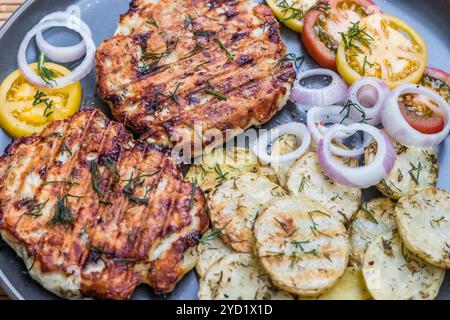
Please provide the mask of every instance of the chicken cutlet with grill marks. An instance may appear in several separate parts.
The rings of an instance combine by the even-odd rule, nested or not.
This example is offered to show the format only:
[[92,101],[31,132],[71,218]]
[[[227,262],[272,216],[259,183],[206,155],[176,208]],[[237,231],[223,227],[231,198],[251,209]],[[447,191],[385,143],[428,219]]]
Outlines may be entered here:
[[[285,58],[285,46],[281,38],[278,23],[268,6],[245,0],[133,0],[127,14],[122,15],[115,36],[100,45],[96,53],[99,95],[110,105],[114,117],[144,136],[147,141],[154,141],[172,146],[178,143],[192,143],[199,130],[219,129],[223,138],[227,130],[230,138],[253,125],[259,125],[271,119],[286,103],[295,75],[292,63]],[[210,148],[223,142],[224,138],[209,139],[206,135],[201,143]]]
[[19,139],[11,144],[0,159],[0,232],[4,240],[23,258],[31,276],[48,290],[62,297],[71,298],[90,297],[108,299],[128,299],[137,285],[144,283],[152,286],[157,293],[167,293],[173,290],[176,284],[196,264],[195,249],[198,239],[208,226],[203,193],[189,183],[184,182],[175,162],[163,148],[143,142],[134,141],[123,125],[107,119],[100,110],[86,109],[63,121],[52,122],[41,134]]

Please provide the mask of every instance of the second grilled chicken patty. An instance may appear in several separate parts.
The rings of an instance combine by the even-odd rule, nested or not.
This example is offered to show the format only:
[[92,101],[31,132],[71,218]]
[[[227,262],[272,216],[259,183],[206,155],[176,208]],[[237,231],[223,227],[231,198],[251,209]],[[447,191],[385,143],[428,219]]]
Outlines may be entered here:
[[205,201],[202,192],[183,180],[175,163],[165,150],[146,143],[134,141],[123,125],[109,120],[98,110],[86,109],[63,121],[54,121],[41,134],[20,139],[12,143],[0,159],[0,232],[5,241],[13,247],[19,256],[23,258],[31,276],[49,290],[60,296],[70,298],[90,297],[116,299],[128,299],[138,284],[147,283],[160,293],[170,292],[185,273],[194,267],[196,260],[195,249],[199,236],[207,229],[208,219],[204,209]]
[[[286,103],[295,75],[292,63],[285,59],[285,47],[280,35],[278,23],[267,6],[244,0],[133,0],[129,11],[122,16],[115,36],[101,44],[97,51],[98,90],[101,97],[110,104],[114,116],[139,133],[146,133],[151,140],[172,144],[179,142],[191,143],[199,130],[219,129],[223,136],[226,130],[230,130],[227,140],[250,126],[265,123]],[[204,138],[202,142],[210,147],[221,143],[223,139],[212,139]],[[203,128],[194,130],[196,124]]]

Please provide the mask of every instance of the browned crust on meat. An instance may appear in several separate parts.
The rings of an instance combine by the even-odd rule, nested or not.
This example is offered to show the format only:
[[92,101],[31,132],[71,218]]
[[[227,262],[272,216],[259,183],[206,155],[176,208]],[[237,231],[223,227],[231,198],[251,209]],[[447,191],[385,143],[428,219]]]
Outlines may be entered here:
[[[194,134],[194,125],[202,125],[202,130],[219,129],[223,134],[228,129],[233,129],[236,133],[253,125],[267,122],[284,104],[295,77],[293,65],[285,59],[285,47],[280,35],[278,24],[270,9],[264,5],[255,5],[249,9],[250,0],[160,0],[156,5],[142,0],[131,2],[130,11],[120,17],[118,33],[112,38],[102,43],[97,51],[98,92],[101,97],[110,104],[114,117],[139,133],[144,133],[155,140],[166,139],[167,135],[172,142],[179,142],[190,139]],[[205,92],[209,87],[227,97],[224,101]],[[168,56],[148,58],[148,53],[159,53],[172,52]],[[232,60],[220,45],[218,40],[235,56]],[[221,143],[223,141],[203,141],[204,145]],[[187,16],[191,18],[192,24],[186,24]],[[171,94],[176,92],[176,98]]]
[[[197,188],[193,202],[191,199],[193,192],[191,183],[184,182],[176,164],[167,151],[157,146],[135,141],[121,124],[109,120],[98,110],[86,109],[63,121],[55,121],[40,134],[18,140],[12,143],[0,159],[0,231],[7,234],[9,242],[26,248],[28,255],[33,257],[33,271],[44,273],[61,272],[69,276],[74,265],[81,269],[81,296],[108,299],[127,299],[139,283],[149,283],[158,293],[167,293],[174,289],[176,282],[188,271],[182,262],[196,244],[198,238],[208,226],[203,193]],[[60,221],[52,223],[56,210],[58,199],[62,199],[67,194],[67,204],[73,214],[73,222],[65,225]],[[95,191],[92,175],[92,161],[98,163],[101,178],[97,180],[99,192]],[[129,197],[125,191],[132,172],[134,177],[141,177]],[[32,196],[25,196],[31,184],[27,179],[31,176],[41,179]],[[89,265],[100,261],[106,266],[100,271],[90,272]],[[34,206],[45,203],[43,209],[31,216]],[[117,174],[106,166],[107,161],[112,161],[117,169]],[[167,246],[159,255],[155,249],[162,244]],[[45,183],[50,181],[66,181],[57,183]],[[174,242],[166,242],[174,235]],[[144,201],[134,201],[133,196]],[[63,153],[68,157],[64,162]]]

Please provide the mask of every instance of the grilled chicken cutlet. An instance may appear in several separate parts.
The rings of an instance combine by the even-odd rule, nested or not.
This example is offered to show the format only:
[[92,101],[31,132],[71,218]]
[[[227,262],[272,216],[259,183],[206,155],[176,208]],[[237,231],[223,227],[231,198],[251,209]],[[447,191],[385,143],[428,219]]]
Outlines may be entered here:
[[[192,143],[199,130],[218,129],[223,135],[229,129],[227,140],[248,127],[266,122],[286,104],[295,75],[292,63],[285,58],[285,46],[281,38],[278,24],[268,6],[245,0],[133,0],[129,11],[122,16],[115,36],[101,44],[97,51],[98,90],[101,97],[110,104],[114,117],[154,141],[173,144]],[[225,139],[208,139],[205,134],[202,143],[210,148],[221,143]],[[194,130],[194,125],[202,127]]]
[[0,231],[3,238],[24,260],[31,276],[49,290],[62,297],[71,298],[91,297],[109,299],[128,299],[139,283],[147,283],[160,293],[172,291],[178,280],[195,265],[195,248],[198,239],[208,225],[208,219],[204,209],[205,201],[202,192],[183,180],[175,163],[161,147],[134,141],[123,125],[109,120],[98,110],[86,109],[66,120],[53,122],[41,134],[17,140],[10,145],[0,160]]

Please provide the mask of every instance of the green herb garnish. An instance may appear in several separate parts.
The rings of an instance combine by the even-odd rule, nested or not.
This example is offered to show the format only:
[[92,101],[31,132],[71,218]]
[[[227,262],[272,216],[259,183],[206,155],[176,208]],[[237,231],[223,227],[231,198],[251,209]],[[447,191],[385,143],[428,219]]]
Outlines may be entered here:
[[408,172],[415,183],[417,185],[419,185],[419,182],[420,174],[423,169],[421,162],[418,163],[417,167],[412,163],[410,162],[411,169]]
[[373,223],[378,224],[379,224],[377,220],[374,215],[374,213],[367,208],[367,203],[365,204],[360,206],[360,210],[362,210]]
[[223,172],[219,164],[216,164],[214,168],[214,170],[217,175],[216,180],[220,180],[218,179],[224,180],[226,179],[228,174],[229,174],[228,172],[224,173]]
[[194,205],[195,201],[195,194],[197,187],[198,182],[196,178],[192,183],[192,187],[191,196],[189,204],[189,209],[192,209]]
[[146,177],[150,177],[155,175],[160,172],[159,171],[159,170],[155,172],[150,174],[144,174],[133,177],[133,172],[130,178],[131,179],[123,180],[128,182],[127,183],[123,188],[122,191],[131,201],[136,203],[140,205],[148,205],[150,201],[146,198],[151,189],[147,186],[145,193],[145,197],[144,198],[140,198],[134,195],[135,189],[140,187],[143,186]]
[[37,203],[33,202],[26,213],[25,214],[30,216],[37,217],[41,216],[42,215],[42,211],[48,202],[48,200],[44,201],[46,202],[41,203]]
[[213,228],[203,235],[201,239],[198,240],[199,243],[205,245],[209,245],[210,243],[210,241],[217,239],[222,236],[222,230]]
[[226,47],[221,40],[216,38],[215,40],[223,51],[225,52],[229,61],[233,60],[235,56],[235,55],[230,53],[230,52]]
[[39,56],[38,63],[38,69],[39,75],[41,78],[48,86],[53,87],[56,83],[57,82],[53,79],[56,77],[56,73],[49,69],[44,66],[45,60],[45,55],[41,52]]
[[67,194],[62,197],[63,198],[58,198],[56,205],[56,209],[54,215],[52,219],[49,223],[54,225],[58,223],[60,223],[64,225],[69,225],[75,220],[68,202],[68,198],[71,197],[77,198],[81,198],[80,196],[76,196],[68,194]]
[[33,107],[43,103],[44,105],[45,103],[45,107],[43,115],[46,117],[48,117],[55,112],[52,110],[53,106],[53,100],[51,100],[48,98],[43,98],[47,96],[44,92],[37,90],[35,94],[33,103],[32,104]]

